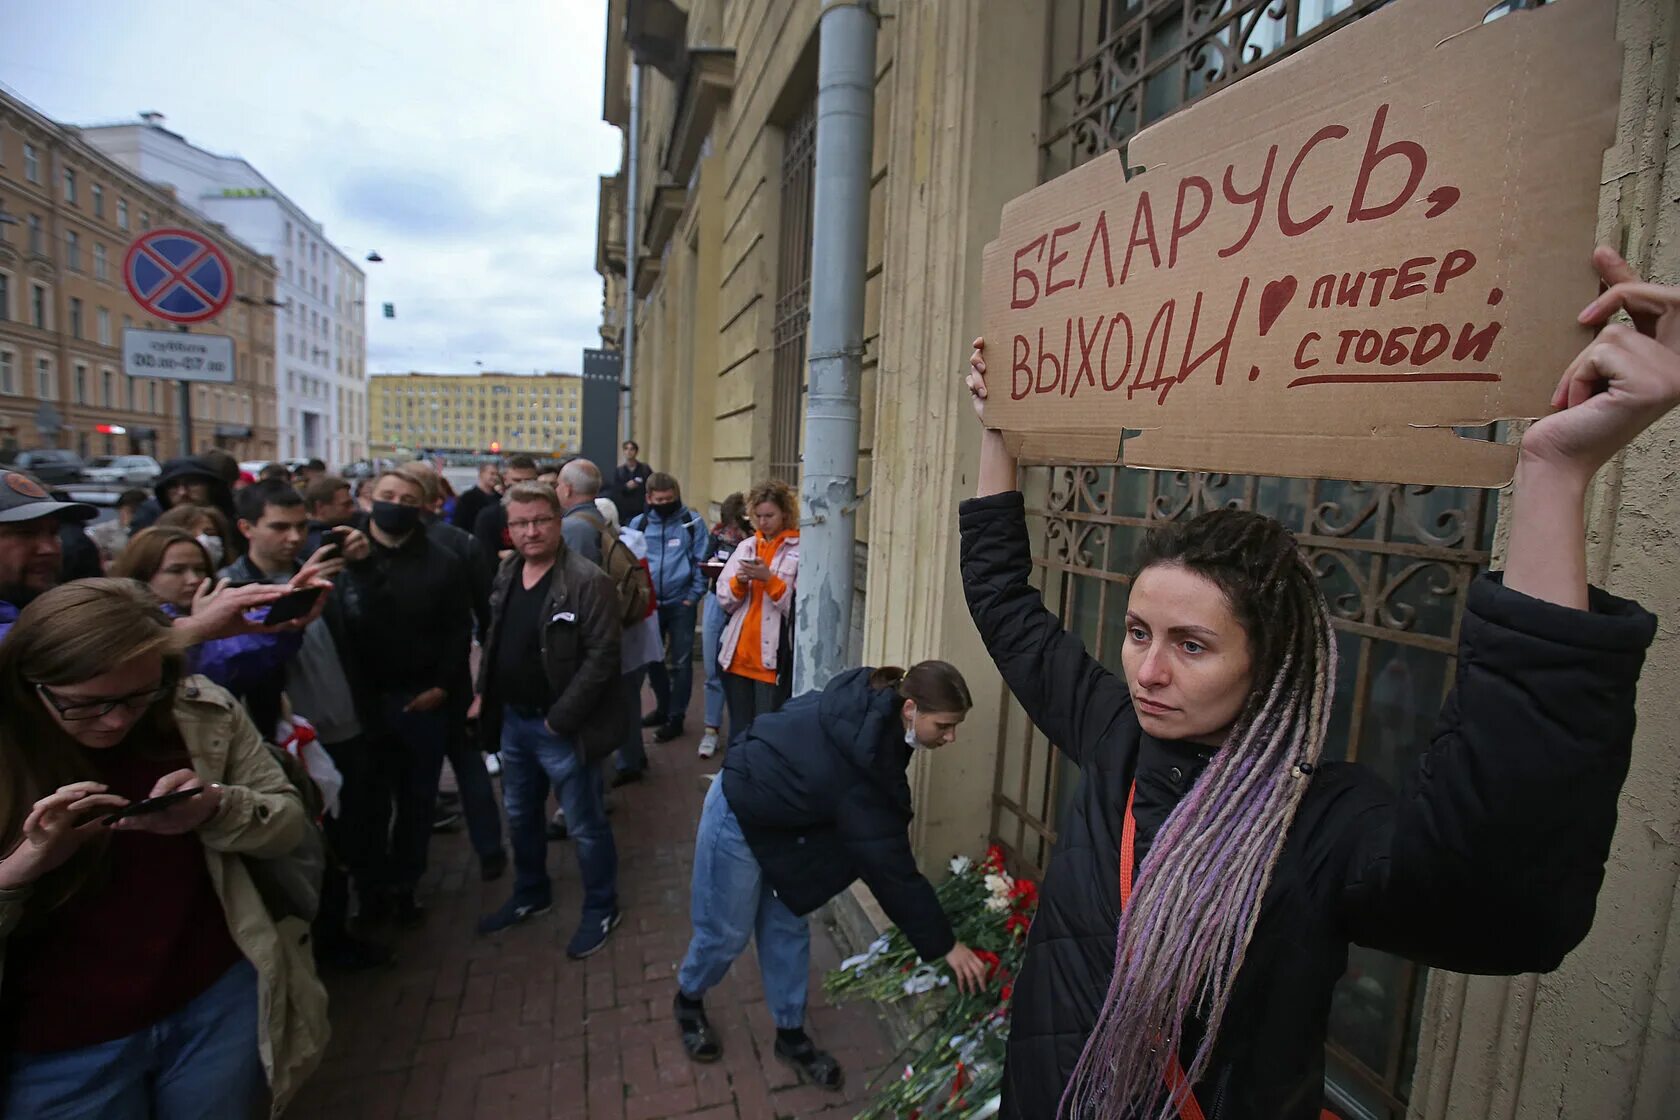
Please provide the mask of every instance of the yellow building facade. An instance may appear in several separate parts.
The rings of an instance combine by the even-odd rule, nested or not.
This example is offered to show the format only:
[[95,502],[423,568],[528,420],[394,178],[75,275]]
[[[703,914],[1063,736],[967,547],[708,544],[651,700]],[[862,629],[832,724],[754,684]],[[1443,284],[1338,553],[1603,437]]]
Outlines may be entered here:
[[554,373],[528,375],[488,372],[480,374],[376,374],[369,378],[370,446],[375,457],[407,457],[418,451],[473,454],[522,452],[538,455],[574,454],[580,445],[582,422],[582,379],[578,374]]
[[[1006,201],[1112,147],[1192,99],[1243,77],[1379,6],[1378,0],[1147,6],[1132,0],[909,0],[879,7],[860,454],[857,646],[872,665],[944,656],[964,670],[978,702],[957,746],[918,758],[911,775],[918,810],[913,837],[925,868],[995,840],[1027,874],[1040,872],[1077,775],[1008,699],[966,613],[957,572],[955,505],[975,488],[976,425],[960,380],[979,319],[981,253]],[[646,462],[679,476],[689,501],[702,509],[766,476],[798,483],[809,294],[818,0],[610,0],[603,117],[628,132],[632,60],[639,61],[641,118],[637,197],[626,198],[626,168],[602,181],[597,261],[609,310],[602,343],[620,344],[623,283],[637,290],[632,423]],[[1680,913],[1674,901],[1680,876],[1679,638],[1665,625],[1646,664],[1633,766],[1594,932],[1554,975],[1471,980],[1356,948],[1332,1009],[1326,1101],[1341,1117],[1446,1120],[1671,1116],[1680,1092]],[[1117,671],[1130,557],[1149,523],[1236,503],[1289,523],[1322,571],[1344,655],[1332,749],[1401,782],[1422,749],[1454,670],[1458,621],[1472,575],[1500,559],[1498,493],[1130,470],[1095,464],[1022,471],[1045,599],[1098,657]],[[1665,0],[1561,0],[1615,3],[1625,57],[1618,141],[1605,157],[1598,233],[1656,281],[1680,282],[1680,151],[1667,144],[1677,92],[1676,7]],[[1671,620],[1680,616],[1680,572],[1673,560],[1680,491],[1674,484],[1680,417],[1671,416],[1606,469],[1592,498],[1589,554],[1594,580]],[[626,243],[626,207],[636,207],[635,244]],[[867,915],[871,901],[858,891],[848,904]]]
[[[173,190],[143,180],[80,140],[76,134],[0,90],[0,446],[11,448],[64,447],[83,455],[142,453],[164,459],[220,446],[243,460],[273,458],[276,450],[274,262],[177,203]],[[230,384],[193,384],[191,404],[192,439],[182,447],[177,382],[123,375],[123,328],[175,329],[146,315],[126,291],[121,272],[128,246],[145,231],[168,226],[202,233],[222,247],[234,269],[235,298],[221,315],[191,326],[194,333],[232,336],[235,347],[235,380]]]

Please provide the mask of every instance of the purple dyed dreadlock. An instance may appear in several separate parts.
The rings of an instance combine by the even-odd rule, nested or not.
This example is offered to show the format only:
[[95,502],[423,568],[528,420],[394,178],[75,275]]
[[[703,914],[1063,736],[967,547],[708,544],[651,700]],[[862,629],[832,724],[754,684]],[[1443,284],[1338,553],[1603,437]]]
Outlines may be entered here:
[[1262,897],[1326,737],[1336,668],[1336,642],[1317,580],[1288,530],[1270,518],[1247,512],[1220,510],[1152,530],[1141,550],[1137,571],[1159,564],[1178,565],[1218,584],[1249,637],[1255,687],[1217,755],[1166,821],[1148,852],[1117,932],[1114,974],[1095,1026],[1063,1097],[1058,1115],[1087,1120],[1176,1117],[1182,1094],[1168,1093],[1167,1063],[1178,1054],[1184,1021],[1194,1014],[1205,1023],[1205,1033],[1186,1069],[1185,1091],[1206,1074],[1232,987],[1255,927]]

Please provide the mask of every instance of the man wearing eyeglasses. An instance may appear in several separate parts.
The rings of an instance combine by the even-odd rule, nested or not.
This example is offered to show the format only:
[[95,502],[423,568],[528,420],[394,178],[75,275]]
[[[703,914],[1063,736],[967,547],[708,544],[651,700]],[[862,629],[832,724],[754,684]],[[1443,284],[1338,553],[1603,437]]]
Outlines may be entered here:
[[619,700],[621,621],[616,591],[605,571],[568,548],[563,540],[561,500],[553,488],[532,482],[512,486],[503,501],[514,554],[501,564],[491,596],[491,621],[483,650],[473,708],[487,741],[500,743],[503,793],[516,870],[513,896],[498,910],[479,921],[480,933],[492,933],[546,912],[552,906],[552,887],[546,868],[546,789],[551,783],[563,808],[576,850],[584,893],[581,921],[566,950],[577,960],[599,951],[618,922],[616,849],[605,811],[602,760],[618,746],[624,734],[625,708]]
[[0,470],[0,637],[9,631],[23,606],[58,583],[63,554],[60,531],[65,521],[85,522],[97,516],[97,510],[91,505],[56,500],[34,477],[21,472]]

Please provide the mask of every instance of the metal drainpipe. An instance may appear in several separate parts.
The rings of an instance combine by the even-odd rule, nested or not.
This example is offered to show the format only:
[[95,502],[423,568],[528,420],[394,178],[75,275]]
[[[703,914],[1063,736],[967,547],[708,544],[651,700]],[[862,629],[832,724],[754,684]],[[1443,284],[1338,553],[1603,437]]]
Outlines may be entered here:
[[[626,266],[625,319],[622,337],[621,426],[621,443],[633,439],[632,387],[636,316],[637,213],[638,203],[640,108],[640,64],[632,60],[630,68],[630,79],[626,203],[625,208]],[[605,472],[610,472],[616,464],[597,464]]]
[[794,694],[821,688],[846,666],[852,614],[863,330],[873,138],[874,90],[878,16],[870,0],[825,0],[820,21],[806,433],[802,494],[801,571],[797,586]]

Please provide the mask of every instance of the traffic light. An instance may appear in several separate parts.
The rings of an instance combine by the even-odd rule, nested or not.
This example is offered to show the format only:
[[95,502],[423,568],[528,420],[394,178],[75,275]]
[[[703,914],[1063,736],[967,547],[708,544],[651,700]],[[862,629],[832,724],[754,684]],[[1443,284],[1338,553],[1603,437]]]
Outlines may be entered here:
[[499,441],[492,441],[489,449],[492,454],[499,454],[501,450],[501,446]]

